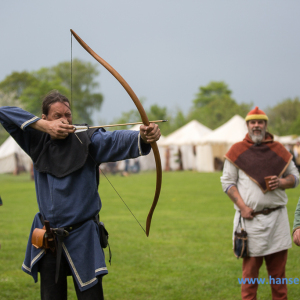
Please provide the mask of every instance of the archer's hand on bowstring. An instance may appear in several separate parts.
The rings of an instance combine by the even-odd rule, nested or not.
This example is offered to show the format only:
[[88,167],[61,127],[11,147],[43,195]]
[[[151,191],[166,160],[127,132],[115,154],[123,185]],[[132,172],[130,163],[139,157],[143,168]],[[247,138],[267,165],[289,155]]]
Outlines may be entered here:
[[140,126],[140,135],[142,139],[145,143],[150,143],[155,142],[159,139],[161,135],[160,130],[157,124],[151,122],[149,126],[143,125]]
[[74,128],[72,124],[71,126],[68,121],[64,118],[60,118],[60,119],[50,121],[41,119],[36,122],[31,124],[30,126],[35,129],[48,133],[51,137],[53,139],[65,139],[69,134],[74,132]]

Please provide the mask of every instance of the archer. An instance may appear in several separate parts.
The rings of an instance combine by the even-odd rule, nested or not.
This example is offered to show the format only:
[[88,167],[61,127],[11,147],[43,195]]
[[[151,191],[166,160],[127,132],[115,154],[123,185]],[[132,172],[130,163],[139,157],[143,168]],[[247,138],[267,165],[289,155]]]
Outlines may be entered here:
[[[45,300],[52,299],[58,300],[67,298],[67,276],[72,275],[78,299],[103,299],[102,277],[108,273],[105,261],[104,253],[101,247],[99,237],[99,221],[98,217],[101,207],[101,200],[98,192],[99,176],[99,163],[122,160],[148,154],[151,149],[150,143],[157,141],[161,135],[157,124],[141,125],[140,132],[125,130],[107,132],[102,128],[88,130],[75,135],[69,100],[58,92],[53,90],[44,99],[42,105],[42,119],[16,107],[0,107],[0,122],[7,131],[33,160],[36,192],[39,211],[34,218],[24,261],[22,269],[37,281],[37,273],[40,272],[41,299]],[[39,234],[43,234],[41,240]]]

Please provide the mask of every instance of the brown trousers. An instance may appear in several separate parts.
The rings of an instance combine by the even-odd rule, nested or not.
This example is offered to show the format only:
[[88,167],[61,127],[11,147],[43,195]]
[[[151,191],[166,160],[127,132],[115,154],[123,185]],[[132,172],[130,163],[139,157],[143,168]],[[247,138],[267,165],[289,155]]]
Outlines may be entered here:
[[[272,300],[287,300],[287,284],[276,284],[276,278],[285,278],[285,265],[286,265],[288,250],[284,250],[279,252],[264,256],[256,257],[249,257],[243,259],[243,279],[248,278],[258,278],[259,274],[259,270],[263,262],[263,259],[265,259],[268,275],[275,279],[270,281],[272,282],[267,282],[270,284],[272,292]],[[258,283],[256,282],[253,284],[242,284],[241,288],[242,300],[257,300],[256,294],[257,296]],[[269,281],[269,276],[265,281]]]

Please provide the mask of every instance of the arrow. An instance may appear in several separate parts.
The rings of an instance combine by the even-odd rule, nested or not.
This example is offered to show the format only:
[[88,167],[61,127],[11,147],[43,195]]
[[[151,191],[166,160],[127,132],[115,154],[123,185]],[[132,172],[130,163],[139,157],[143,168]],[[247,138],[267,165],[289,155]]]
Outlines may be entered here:
[[[76,129],[75,130],[74,132],[77,133],[85,131],[89,129],[96,128],[113,127],[121,126],[134,125],[139,124],[143,124],[143,122],[135,122],[131,123],[115,124],[105,125],[97,126],[79,125],[74,125],[72,126]],[[156,120],[152,121],[148,121],[151,123],[159,123],[166,122],[169,120]]]

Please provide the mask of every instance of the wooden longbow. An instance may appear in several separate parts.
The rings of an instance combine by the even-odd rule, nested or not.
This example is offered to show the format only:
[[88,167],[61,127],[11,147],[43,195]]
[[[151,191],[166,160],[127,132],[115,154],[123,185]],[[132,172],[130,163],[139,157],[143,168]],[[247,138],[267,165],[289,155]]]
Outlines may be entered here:
[[[139,112],[144,125],[149,126],[149,120],[145,111],[141,103],[136,95],[132,89],[122,76],[109,64],[91,49],[71,28],[71,33],[83,48],[95,59],[113,75],[119,82],[127,92],[131,98],[137,108]],[[162,179],[162,172],[161,161],[159,151],[156,142],[150,144],[152,148],[154,154],[156,165],[156,188],[153,202],[147,217],[146,224],[146,235],[149,236],[150,227],[153,214],[158,201],[161,189]]]

